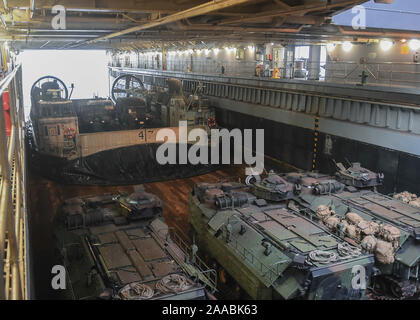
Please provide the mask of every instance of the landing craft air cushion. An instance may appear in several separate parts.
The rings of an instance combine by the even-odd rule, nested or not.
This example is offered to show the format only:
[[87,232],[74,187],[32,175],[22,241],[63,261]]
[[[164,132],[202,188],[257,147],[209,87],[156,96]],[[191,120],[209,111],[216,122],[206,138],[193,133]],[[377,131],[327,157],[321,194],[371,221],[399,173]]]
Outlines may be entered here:
[[[187,177],[205,173],[214,170],[217,166],[202,164],[193,166],[189,164],[169,165],[162,165],[157,162],[156,151],[163,141],[157,141],[157,132],[163,128],[171,128],[179,138],[178,121],[187,121],[188,131],[198,128],[208,131],[216,125],[214,111],[198,93],[185,98],[180,80],[168,79],[169,90],[160,89],[146,90],[143,84],[136,76],[124,75],[117,78],[112,85],[111,99],[72,99],[65,84],[60,79],[50,76],[42,77],[34,83],[31,92],[32,105],[31,112],[31,122],[27,130],[31,148],[31,163],[33,167],[49,178],[68,184],[118,185],[140,183]],[[177,144],[176,151],[180,152]]]

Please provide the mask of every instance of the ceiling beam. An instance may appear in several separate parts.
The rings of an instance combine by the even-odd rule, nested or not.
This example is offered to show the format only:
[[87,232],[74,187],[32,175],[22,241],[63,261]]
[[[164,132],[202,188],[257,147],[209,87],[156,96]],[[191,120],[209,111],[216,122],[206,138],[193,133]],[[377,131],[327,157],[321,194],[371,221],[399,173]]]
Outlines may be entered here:
[[278,0],[274,0],[274,2],[278,4],[280,6],[286,9],[290,9],[291,7],[291,6],[287,4],[282,1]]
[[297,28],[268,28],[258,27],[224,26],[202,25],[193,25],[188,26],[184,25],[179,25],[182,30],[195,31],[193,30],[204,31],[202,30],[211,31],[241,31],[246,32],[267,33],[297,33],[301,31],[303,27],[301,26]]
[[[206,2],[203,0],[193,0],[188,3],[177,3],[174,1],[165,1],[161,0],[147,1],[125,0],[62,0],[58,1],[54,0],[36,0],[36,8],[41,9],[50,9],[56,5],[62,5],[69,11],[107,12],[138,12],[151,13],[155,12],[168,13],[172,13],[189,8],[191,4],[196,5]],[[8,0],[7,3],[9,8],[30,9],[32,0]]]
[[338,7],[353,5],[360,3],[365,2],[360,0],[350,0],[329,4],[325,4],[325,1],[321,1],[315,2],[309,5],[301,5],[290,7],[289,9],[273,10],[266,11],[249,15],[245,15],[240,18],[222,21],[218,24],[222,25],[229,24],[240,23],[258,20],[260,19],[271,18],[284,15],[304,14],[315,11],[332,9]]
[[[283,24],[302,25],[322,25],[325,21],[324,17],[305,15],[307,16],[299,16],[291,15],[289,16],[281,16],[270,19],[264,19],[264,21],[258,21],[250,26],[257,24],[269,24],[269,27],[277,27]],[[219,27],[224,27],[225,25],[219,24],[215,25],[211,23],[203,24],[193,24],[189,19],[184,19],[183,22],[192,28],[198,26],[202,26],[206,25],[207,26],[212,27],[216,30]],[[243,24],[238,27],[248,28],[249,26]]]
[[367,31],[361,30],[347,29],[347,30],[341,26],[338,26],[338,30],[339,30],[341,34],[346,35],[356,36],[375,37],[379,37],[400,38],[415,38],[419,36],[420,34],[419,32],[416,33],[403,30],[399,31],[379,30],[371,31],[365,30]]
[[196,16],[206,14],[214,11],[219,10],[237,5],[246,3],[252,0],[213,0],[205,3],[171,15],[151,21],[151,22],[134,27],[126,29],[122,31],[113,33],[87,42],[88,44],[99,41],[105,40],[142,30],[148,29],[165,24],[178,21],[184,19],[190,18]]

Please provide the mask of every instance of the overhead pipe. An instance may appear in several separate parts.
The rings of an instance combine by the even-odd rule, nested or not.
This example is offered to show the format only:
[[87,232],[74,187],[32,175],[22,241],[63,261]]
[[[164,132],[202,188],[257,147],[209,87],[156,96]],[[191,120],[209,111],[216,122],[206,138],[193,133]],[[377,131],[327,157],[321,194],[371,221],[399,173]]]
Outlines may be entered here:
[[412,38],[419,37],[420,33],[395,32],[389,31],[371,31],[349,30],[345,30],[342,26],[338,26],[340,33],[344,35],[359,36],[383,37],[398,38]]
[[193,24],[186,18],[184,23],[180,21],[176,24],[183,30],[204,30],[204,31],[208,30],[213,31],[211,30],[218,31],[233,31],[254,32],[265,32],[288,33],[298,33],[303,29],[303,25],[296,28],[266,28],[250,27],[228,26],[216,26],[205,24]]
[[320,10],[331,9],[337,7],[343,6],[345,7],[351,5],[356,5],[364,2],[367,0],[359,1],[352,0],[348,1],[344,1],[339,3],[329,4],[326,5],[324,1],[320,2],[313,3],[309,5],[300,5],[292,7],[289,9],[284,9],[275,11],[258,13],[236,19],[233,19],[229,21],[223,21],[218,24],[221,25],[236,23],[239,23],[247,21],[252,21],[257,20],[263,18],[272,18],[277,16],[286,15],[291,15],[299,13],[301,14],[305,14],[309,12]]
[[113,38],[138,31],[147,29],[188,18],[209,13],[215,11],[227,8],[233,6],[246,3],[252,0],[214,0],[197,6],[169,15],[165,17],[156,19],[148,23],[130,28],[101,37],[85,42],[89,44],[96,42]]

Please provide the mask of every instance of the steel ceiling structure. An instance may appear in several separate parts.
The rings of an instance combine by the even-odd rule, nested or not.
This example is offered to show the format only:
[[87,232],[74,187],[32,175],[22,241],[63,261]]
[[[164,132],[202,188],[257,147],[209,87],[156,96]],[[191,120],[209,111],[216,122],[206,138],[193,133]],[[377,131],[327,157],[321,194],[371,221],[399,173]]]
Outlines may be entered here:
[[[87,49],[98,48],[105,49],[150,47],[157,43],[164,45],[173,41],[265,41],[299,39],[307,39],[343,36],[340,30],[335,26],[330,24],[332,15],[367,1],[365,0],[194,0],[176,0],[172,1],[158,0],[63,0],[59,1],[45,0],[3,0],[0,5],[0,40],[12,40],[17,49],[67,49],[74,48]],[[52,20],[57,14],[52,11],[55,5],[62,5],[66,10],[66,29],[55,30],[52,26]]]

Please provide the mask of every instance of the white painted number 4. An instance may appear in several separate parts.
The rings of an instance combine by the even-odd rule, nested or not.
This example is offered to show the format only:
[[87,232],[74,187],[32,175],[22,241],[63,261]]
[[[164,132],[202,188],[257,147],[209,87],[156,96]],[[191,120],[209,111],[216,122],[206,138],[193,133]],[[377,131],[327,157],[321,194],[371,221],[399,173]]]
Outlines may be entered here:
[[52,288],[55,290],[65,290],[66,288],[66,270],[64,266],[60,265],[56,265],[52,267],[51,273],[55,275],[52,279],[51,284]]

